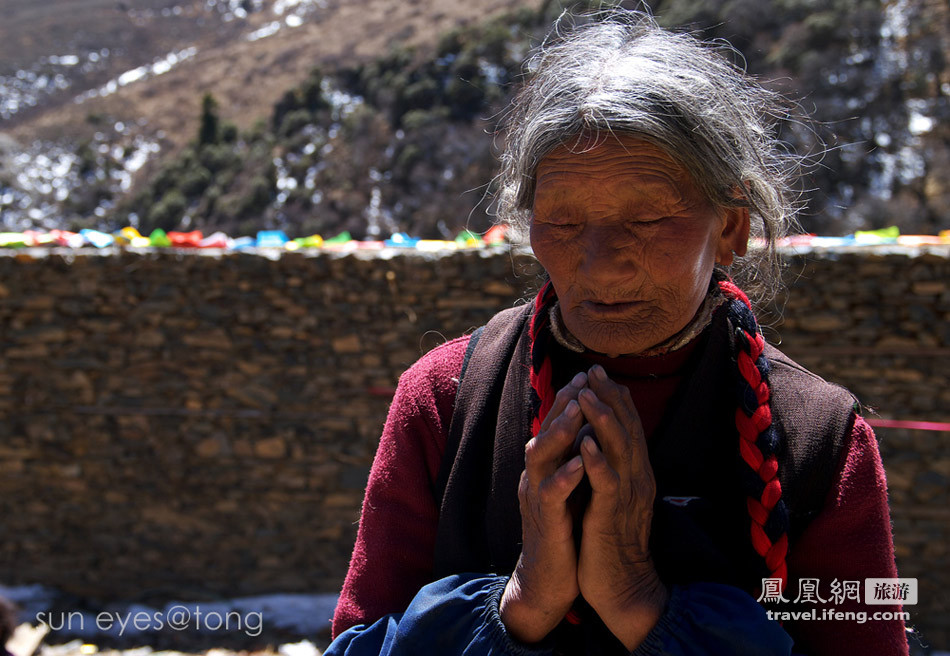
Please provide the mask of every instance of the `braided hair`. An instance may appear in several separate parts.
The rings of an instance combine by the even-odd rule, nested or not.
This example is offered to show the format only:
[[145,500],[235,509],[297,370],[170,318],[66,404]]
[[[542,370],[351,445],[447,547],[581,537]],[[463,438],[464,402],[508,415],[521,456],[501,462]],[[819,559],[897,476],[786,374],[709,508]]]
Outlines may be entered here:
[[[750,536],[753,549],[763,559],[764,570],[769,578],[781,580],[781,590],[787,586],[788,514],[783,498],[776,454],[780,447],[780,436],[774,429],[769,401],[768,362],[763,354],[765,343],[746,294],[729,279],[717,280],[719,291],[727,298],[727,316],[733,335],[732,343],[735,372],[737,405],[735,415],[735,423],[739,436],[740,478],[750,522]],[[558,299],[549,279],[537,294],[529,327],[531,368],[530,375],[533,405],[532,436],[537,435],[546,416],[553,405],[555,392],[552,381],[552,365],[549,355],[552,336],[548,328],[550,309]]]
[[550,330],[545,330],[550,320],[549,309],[557,299],[551,281],[547,279],[535,299],[535,308],[530,321],[529,332],[531,343],[530,355],[531,359],[530,382],[533,390],[532,397],[532,437],[536,436],[540,431],[544,420],[554,403],[555,393],[553,386],[553,371],[549,354],[549,344],[553,338]]
[[763,353],[765,342],[751,309],[749,298],[730,280],[719,281],[719,288],[728,299],[728,319],[734,332],[737,407],[735,415],[739,438],[739,450],[741,458],[747,468],[743,473],[743,486],[747,496],[747,508],[751,521],[751,541],[754,549],[763,559],[770,578],[782,579],[781,588],[786,588],[789,515],[783,498],[776,454],[780,446],[779,436],[774,427],[769,403],[770,391],[768,380],[769,364]]

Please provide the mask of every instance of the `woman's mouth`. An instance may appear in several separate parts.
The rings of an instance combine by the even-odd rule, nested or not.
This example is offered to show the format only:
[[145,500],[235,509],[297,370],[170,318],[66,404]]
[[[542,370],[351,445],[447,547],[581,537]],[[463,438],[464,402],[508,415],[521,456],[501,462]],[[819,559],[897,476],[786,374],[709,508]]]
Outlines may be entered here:
[[638,301],[604,302],[591,300],[581,302],[581,306],[589,315],[601,318],[624,317],[634,309],[639,307],[642,303]]

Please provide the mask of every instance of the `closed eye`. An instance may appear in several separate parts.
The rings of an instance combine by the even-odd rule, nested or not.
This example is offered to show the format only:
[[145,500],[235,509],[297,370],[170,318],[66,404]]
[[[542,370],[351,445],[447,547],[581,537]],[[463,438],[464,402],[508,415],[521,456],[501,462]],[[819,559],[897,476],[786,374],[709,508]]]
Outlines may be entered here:
[[581,226],[580,222],[569,218],[547,219],[536,219],[537,222],[546,228],[557,229],[575,229]]
[[658,224],[671,218],[667,216],[657,218],[653,219],[634,219],[630,220],[630,224],[642,226],[643,225],[653,225]]

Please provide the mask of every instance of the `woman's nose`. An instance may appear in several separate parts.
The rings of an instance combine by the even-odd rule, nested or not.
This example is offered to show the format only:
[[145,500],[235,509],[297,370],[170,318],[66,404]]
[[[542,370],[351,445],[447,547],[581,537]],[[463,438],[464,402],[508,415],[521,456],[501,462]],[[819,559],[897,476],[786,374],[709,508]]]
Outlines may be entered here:
[[624,237],[615,230],[588,226],[581,237],[581,251],[582,255],[579,272],[589,280],[610,284],[611,282],[629,279],[633,267],[631,262],[632,246]]

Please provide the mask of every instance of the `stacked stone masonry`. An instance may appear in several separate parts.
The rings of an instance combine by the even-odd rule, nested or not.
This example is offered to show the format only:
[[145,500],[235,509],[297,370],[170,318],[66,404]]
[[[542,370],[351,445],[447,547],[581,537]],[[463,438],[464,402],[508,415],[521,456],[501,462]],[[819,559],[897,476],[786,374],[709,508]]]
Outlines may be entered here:
[[[496,249],[439,253],[232,253],[37,251],[3,252],[0,263],[0,584],[42,583],[92,599],[202,599],[283,591],[338,591],[352,548],[364,485],[392,393],[401,372],[427,350],[483,323],[495,312],[530,296],[538,283],[539,269],[528,253]],[[873,417],[950,422],[950,247],[886,248],[790,253],[783,319],[769,319],[768,337],[805,366],[852,389]],[[882,428],[877,430],[889,479],[898,562],[902,576],[919,578],[919,606],[908,608],[928,644],[950,648],[950,433]]]

